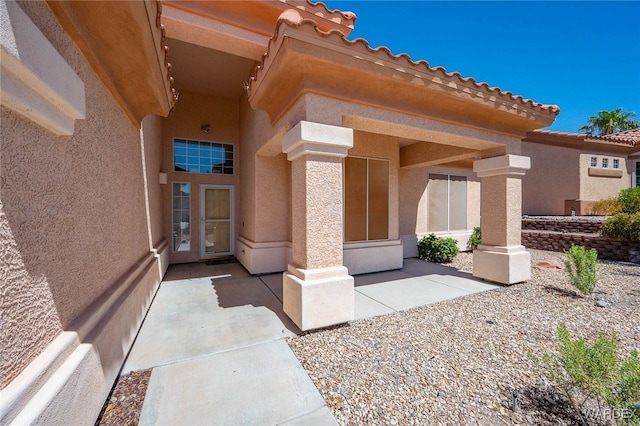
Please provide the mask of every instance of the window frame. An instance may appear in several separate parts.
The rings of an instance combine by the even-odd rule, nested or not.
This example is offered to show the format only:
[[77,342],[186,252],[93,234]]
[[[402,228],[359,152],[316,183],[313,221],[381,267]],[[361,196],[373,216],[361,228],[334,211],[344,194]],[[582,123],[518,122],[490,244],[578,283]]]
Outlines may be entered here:
[[633,160],[632,179],[632,187],[635,187],[640,186],[640,173],[638,173],[640,170],[640,159],[638,160]]
[[[206,175],[217,176],[235,176],[236,172],[236,144],[228,142],[211,141],[177,137],[172,138],[172,169],[174,173],[182,174],[182,173]],[[232,156],[232,166],[231,164],[232,173],[224,173],[224,168],[229,166],[223,165],[223,173],[205,172],[196,172],[185,170],[186,171],[176,170],[176,141],[179,141],[187,143],[192,142],[202,143],[212,145],[218,145],[223,148],[225,155],[225,163],[226,161],[226,154],[227,152],[225,146],[231,146],[232,150],[231,152]],[[187,158],[188,154],[184,156]]]
[[[192,193],[192,183],[188,181],[171,181],[171,227],[172,249],[172,253],[188,253],[192,251],[191,245],[193,241],[192,234],[192,207],[191,205],[193,200]],[[188,231],[189,239],[189,250],[176,250],[175,241],[173,235],[174,231],[175,219],[175,215],[176,211],[180,211],[182,214],[183,210],[182,207],[179,209],[175,209],[173,204],[175,195],[174,194],[174,184],[189,185],[189,208],[188,212],[189,222],[189,233]]]
[[613,159],[612,160],[612,168],[615,169],[620,169],[620,159],[615,158]]
[[590,167],[598,167],[598,157],[592,156],[591,155],[590,163]]
[[[343,182],[343,243],[362,243],[367,242],[390,241],[391,195],[391,159],[353,155],[349,155],[344,157],[342,162],[343,168],[343,172],[342,176]],[[346,162],[347,158],[355,158],[367,160],[367,169],[365,197],[366,210],[365,211],[365,233],[366,239],[362,240],[346,240],[346,186]],[[385,161],[388,165],[388,179],[387,190],[388,197],[387,204],[387,238],[383,239],[369,239],[369,160],[380,161]]]
[[[467,175],[462,175],[447,173],[433,173],[427,172],[427,182],[431,182],[431,175],[447,176],[447,204],[446,208],[447,222],[446,230],[432,230],[429,225],[431,214],[431,208],[428,206],[427,215],[427,229],[429,233],[448,232],[448,233],[457,232],[463,232],[469,230],[468,214],[469,178]],[[451,229],[451,177],[464,178],[465,184],[465,192],[466,200],[465,204],[467,208],[465,215],[467,219],[466,224],[466,229]],[[431,189],[428,184],[427,205],[430,206]]]
[[605,157],[603,157],[601,162],[602,168],[609,168],[609,158]]

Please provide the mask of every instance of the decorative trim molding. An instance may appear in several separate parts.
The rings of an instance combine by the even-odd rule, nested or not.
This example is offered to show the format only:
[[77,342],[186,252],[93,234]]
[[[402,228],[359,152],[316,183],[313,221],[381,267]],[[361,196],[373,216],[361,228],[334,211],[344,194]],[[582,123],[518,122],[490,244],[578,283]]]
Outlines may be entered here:
[[0,99],[3,106],[22,115],[37,124],[58,135],[71,136],[74,132],[75,119],[84,119],[86,112],[84,84],[69,65],[15,1],[0,0],[1,41],[0,56],[1,91]]
[[300,121],[297,125],[283,136],[282,141],[282,152],[286,153],[289,161],[292,161],[304,155],[310,154],[314,154],[326,156],[346,157],[349,149],[353,147],[353,129],[304,121]]
[[481,178],[502,175],[509,175],[520,176],[525,175],[526,171],[531,168],[531,161],[529,157],[510,154],[501,156],[488,158],[474,161],[473,167],[473,171],[477,173],[477,176]]
[[168,243],[164,240],[143,257],[91,305],[6,387],[0,391],[0,424],[60,424],[93,423],[117,376],[167,268]]

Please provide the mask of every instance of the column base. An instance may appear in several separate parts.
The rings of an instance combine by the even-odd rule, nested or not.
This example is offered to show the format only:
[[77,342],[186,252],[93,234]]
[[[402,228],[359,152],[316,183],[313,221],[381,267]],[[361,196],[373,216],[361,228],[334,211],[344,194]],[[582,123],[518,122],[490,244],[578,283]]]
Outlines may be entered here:
[[531,255],[526,250],[524,246],[514,246],[504,247],[484,245],[481,244],[473,253],[473,275],[476,277],[504,284],[513,284],[529,280],[531,277]]
[[354,278],[348,274],[347,268],[343,266],[310,270],[299,269],[288,264],[288,271],[283,274],[283,310],[302,331],[310,330],[347,322],[354,319]]

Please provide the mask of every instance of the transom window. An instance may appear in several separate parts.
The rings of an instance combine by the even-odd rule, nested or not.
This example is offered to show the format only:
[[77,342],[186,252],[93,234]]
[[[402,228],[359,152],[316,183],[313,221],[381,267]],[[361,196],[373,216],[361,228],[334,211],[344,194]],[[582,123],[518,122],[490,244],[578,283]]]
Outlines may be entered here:
[[590,162],[591,167],[597,167],[598,163],[598,158],[596,157],[591,157],[591,164]]
[[225,174],[230,175],[234,174],[234,145],[212,142],[188,140],[184,139],[174,139],[174,171],[179,172],[215,174]]

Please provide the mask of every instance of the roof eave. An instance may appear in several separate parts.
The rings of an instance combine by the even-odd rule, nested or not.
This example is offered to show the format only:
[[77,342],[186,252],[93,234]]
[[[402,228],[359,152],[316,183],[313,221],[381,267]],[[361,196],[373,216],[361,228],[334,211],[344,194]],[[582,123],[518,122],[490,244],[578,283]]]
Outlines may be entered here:
[[470,79],[462,78],[458,73],[448,74],[443,68],[432,68],[424,61],[414,62],[406,55],[393,56],[386,48],[373,49],[363,40],[349,41],[339,32],[320,32],[313,21],[304,21],[293,24],[281,20],[261,64],[256,70],[251,80],[249,98],[252,107],[266,111],[274,122],[302,93],[313,92],[354,102],[364,102],[409,113],[448,120],[461,120],[475,126],[486,126],[513,133],[524,133],[530,130],[551,125],[559,111],[558,107],[541,105]]
[[168,49],[165,44],[165,36],[161,21],[161,2],[149,0],[139,2],[66,2],[47,0],[48,4],[66,31],[82,51],[90,65],[133,123],[138,127],[143,118],[149,114],[168,115],[177,98],[171,75],[171,67],[168,61]]

